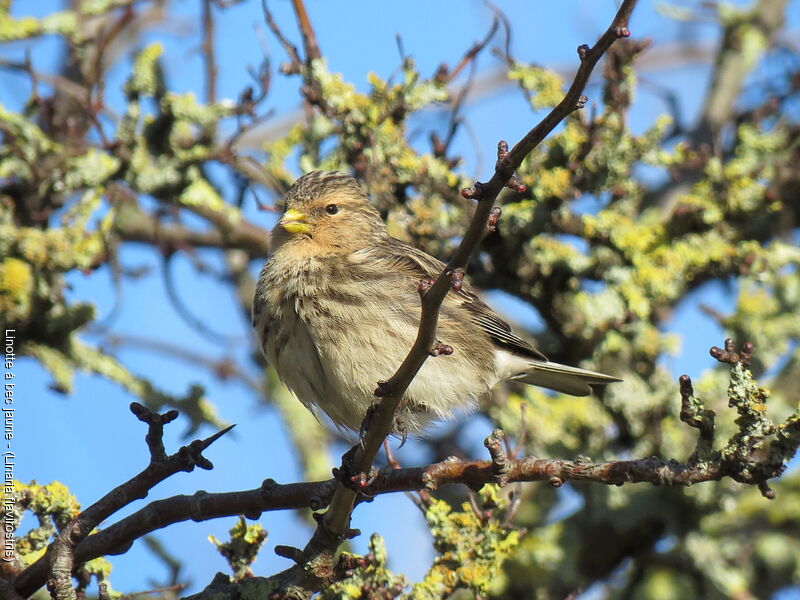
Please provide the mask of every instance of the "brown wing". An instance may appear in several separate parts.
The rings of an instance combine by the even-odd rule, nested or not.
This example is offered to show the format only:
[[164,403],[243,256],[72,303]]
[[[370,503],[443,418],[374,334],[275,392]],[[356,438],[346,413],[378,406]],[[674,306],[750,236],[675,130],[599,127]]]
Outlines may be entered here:
[[[491,337],[494,343],[510,351],[541,361],[548,361],[544,355],[514,332],[508,323],[483,302],[468,283],[464,282],[460,291],[447,296],[459,302],[461,307],[469,313],[472,321]],[[389,260],[396,267],[408,273],[416,279],[437,278],[445,267],[444,263],[424,252],[399,240],[387,236],[386,241],[375,248],[381,248],[383,260]]]

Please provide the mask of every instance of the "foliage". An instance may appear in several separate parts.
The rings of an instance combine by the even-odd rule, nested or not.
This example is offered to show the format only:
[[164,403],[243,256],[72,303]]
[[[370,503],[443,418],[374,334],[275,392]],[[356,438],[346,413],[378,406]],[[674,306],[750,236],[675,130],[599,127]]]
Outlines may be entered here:
[[259,523],[249,525],[242,516],[230,531],[231,539],[227,542],[221,542],[209,535],[209,540],[214,544],[219,552],[226,558],[233,573],[235,579],[242,579],[246,577],[252,577],[251,565],[267,537],[267,533]]

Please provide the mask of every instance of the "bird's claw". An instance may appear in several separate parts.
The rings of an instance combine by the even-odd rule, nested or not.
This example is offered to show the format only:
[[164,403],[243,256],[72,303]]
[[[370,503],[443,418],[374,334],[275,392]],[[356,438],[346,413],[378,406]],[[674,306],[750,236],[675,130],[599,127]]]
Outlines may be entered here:
[[[378,407],[378,403],[371,405],[368,409],[362,422],[359,429],[359,444],[363,449],[366,436]],[[397,449],[402,448],[406,442],[408,435],[407,429],[404,421],[400,415],[396,414],[394,417],[394,425],[390,433],[400,436],[401,442]],[[453,349],[448,346],[451,352],[440,352],[440,354],[451,354]]]
[[362,448],[364,447],[364,442],[365,438],[378,407],[378,404],[372,404],[367,410],[359,428],[359,443]]
[[394,432],[399,435],[400,439],[400,443],[397,449],[398,450],[404,446],[407,440],[408,436],[408,432],[404,421],[399,415],[395,415],[394,424]]
[[371,466],[368,472],[354,472],[353,460],[357,452],[361,445],[357,444],[351,448],[348,452],[343,455],[340,468],[333,468],[332,473],[335,479],[350,489],[363,496],[362,500],[371,500],[373,497],[363,491],[368,487],[377,479],[379,472]]

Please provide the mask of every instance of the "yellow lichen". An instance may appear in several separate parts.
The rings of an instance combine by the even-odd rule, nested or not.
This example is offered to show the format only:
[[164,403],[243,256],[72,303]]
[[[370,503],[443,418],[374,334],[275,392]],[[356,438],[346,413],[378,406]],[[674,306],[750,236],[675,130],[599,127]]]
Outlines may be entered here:
[[30,297],[33,290],[34,280],[30,265],[25,261],[12,257],[7,257],[0,265],[0,312],[9,324],[22,319],[27,315],[30,308]]

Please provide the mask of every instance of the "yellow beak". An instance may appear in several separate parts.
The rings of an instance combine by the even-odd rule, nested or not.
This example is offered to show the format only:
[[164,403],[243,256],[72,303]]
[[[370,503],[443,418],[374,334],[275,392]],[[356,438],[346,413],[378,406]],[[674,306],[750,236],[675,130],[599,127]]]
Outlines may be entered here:
[[304,233],[308,233],[309,228],[306,219],[306,215],[298,210],[290,208],[284,214],[279,223],[287,232],[293,234]]

